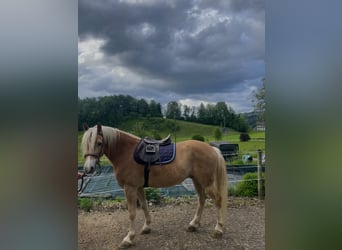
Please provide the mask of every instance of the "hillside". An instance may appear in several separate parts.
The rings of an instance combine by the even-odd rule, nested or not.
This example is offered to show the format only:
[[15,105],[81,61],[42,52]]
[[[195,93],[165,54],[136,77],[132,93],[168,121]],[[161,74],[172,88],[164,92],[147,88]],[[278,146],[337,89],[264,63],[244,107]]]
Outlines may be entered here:
[[[182,141],[186,140],[191,139],[193,135],[199,134],[203,136],[208,140],[213,140],[214,136],[214,130],[219,126],[200,124],[201,123],[188,122],[180,120],[176,120],[160,118],[145,118],[147,119],[131,120],[123,123],[119,128],[125,131],[132,133],[141,137],[147,136],[155,138],[168,136],[166,135],[171,134],[174,140],[176,134],[176,141]],[[228,134],[239,134],[238,132],[232,129],[228,129]]]

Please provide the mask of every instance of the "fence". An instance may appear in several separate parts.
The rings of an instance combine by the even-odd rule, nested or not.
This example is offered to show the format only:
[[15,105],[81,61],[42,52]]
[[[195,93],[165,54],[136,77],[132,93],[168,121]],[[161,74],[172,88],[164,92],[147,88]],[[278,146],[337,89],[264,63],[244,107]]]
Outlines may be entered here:
[[[124,198],[124,192],[122,188],[118,185],[114,177],[113,171],[111,166],[102,166],[102,171],[100,175],[91,177],[85,177],[83,186],[81,190],[78,195],[80,197],[90,197],[113,198]],[[162,196],[173,197],[183,196],[187,195],[191,196],[196,194],[193,184],[191,179],[185,179],[181,184],[167,188],[158,188]],[[80,182],[78,187],[80,189]]]
[[[113,171],[111,166],[102,166],[102,171],[100,175],[91,177],[85,177],[82,189],[79,193],[79,197],[90,197],[113,198],[118,198],[116,197],[124,198],[124,192],[122,188],[118,185],[114,177]],[[257,165],[227,165],[227,174],[228,182],[230,186],[236,186],[238,182],[249,181],[258,181],[258,190],[259,198],[263,198],[262,189],[261,191],[262,174],[261,173],[265,171],[265,166],[263,166],[262,155],[262,151],[258,150],[257,154],[258,158]],[[187,195],[191,196],[196,194],[194,186],[191,179],[189,178],[178,185],[167,188],[159,188],[161,195],[170,197],[187,196]],[[250,180],[243,180],[242,178],[244,174],[251,172],[258,172],[258,178]],[[78,188],[80,188],[80,181],[78,184]],[[79,169],[83,168],[80,165]]]
[[[263,198],[265,194],[263,194],[262,189],[262,173],[265,172],[265,168],[266,158],[264,154],[263,155],[262,150],[259,149],[256,153],[257,158],[256,163],[258,165],[236,165],[230,164],[235,161],[230,161],[230,163],[227,167],[228,178],[230,185],[231,185],[235,186],[238,182],[257,181],[258,183],[258,195],[259,199]],[[250,154],[238,154],[238,156],[234,160],[241,159],[243,160],[241,161],[245,164],[249,162],[253,164],[254,162],[252,155],[256,154],[254,153]],[[247,173],[251,173],[252,172],[257,172],[257,178],[255,179],[242,180],[242,176]]]

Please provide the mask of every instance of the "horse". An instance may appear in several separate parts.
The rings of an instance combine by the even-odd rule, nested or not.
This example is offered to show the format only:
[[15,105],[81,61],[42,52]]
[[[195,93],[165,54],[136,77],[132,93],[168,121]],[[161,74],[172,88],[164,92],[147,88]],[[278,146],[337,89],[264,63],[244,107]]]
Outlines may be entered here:
[[[191,178],[198,196],[198,205],[194,216],[187,227],[187,231],[193,232],[198,230],[206,198],[206,194],[213,200],[217,211],[216,215],[217,221],[212,236],[216,238],[221,238],[223,234],[223,224],[227,209],[228,190],[227,189],[227,177],[225,161],[218,149],[204,142],[193,140],[189,140],[176,143],[176,158],[171,162],[161,166],[151,164],[149,175],[149,186],[154,188],[169,187],[180,183],[187,178]],[[84,168],[85,174],[93,173],[102,155],[104,155],[111,161],[116,179],[118,183],[123,189],[125,194],[130,223],[128,233],[121,242],[119,248],[122,249],[132,246],[135,234],[134,225],[136,214],[137,198],[145,216],[144,224],[140,233],[147,234],[151,232],[151,217],[147,208],[147,204],[144,189],[144,167],[135,161],[133,155],[135,150],[141,139],[141,138],[119,129],[98,124],[90,128],[84,123],[84,133],[81,144],[82,152],[85,159]]]

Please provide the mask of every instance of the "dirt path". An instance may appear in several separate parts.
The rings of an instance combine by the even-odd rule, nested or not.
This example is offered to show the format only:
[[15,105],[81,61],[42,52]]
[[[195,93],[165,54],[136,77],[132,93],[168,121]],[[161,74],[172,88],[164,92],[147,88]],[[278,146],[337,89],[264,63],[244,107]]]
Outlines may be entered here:
[[[215,239],[210,236],[213,231],[215,224],[216,211],[214,206],[208,200],[204,210],[200,229],[196,232],[186,232],[185,229],[195,213],[196,205],[196,201],[192,200],[184,201],[174,201],[171,203],[160,205],[154,205],[149,208],[152,218],[152,232],[147,235],[143,235],[137,234],[135,238],[135,246],[131,247],[132,250],[171,249],[230,249],[234,250],[245,249],[265,249],[265,240],[264,242],[265,229],[264,225],[265,215],[264,202],[253,199],[234,198],[229,200],[228,207],[228,212],[225,227],[225,231],[222,239]],[[127,232],[128,224],[128,214],[124,206],[111,207],[96,209],[90,212],[79,211],[78,220],[78,249],[96,250],[109,249],[116,249]],[[136,232],[139,232],[143,224],[144,218],[142,210],[138,208],[136,220]]]

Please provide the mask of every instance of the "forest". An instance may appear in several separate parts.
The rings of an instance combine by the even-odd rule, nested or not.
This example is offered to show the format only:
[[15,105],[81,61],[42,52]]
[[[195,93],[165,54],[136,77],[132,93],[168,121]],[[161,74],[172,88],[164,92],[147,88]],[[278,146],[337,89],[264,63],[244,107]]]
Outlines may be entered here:
[[148,102],[144,99],[137,99],[128,95],[113,95],[103,97],[78,99],[79,110],[78,117],[78,130],[81,131],[83,123],[92,124],[101,123],[109,126],[118,127],[125,121],[134,119],[154,117],[163,117],[171,119],[187,121],[211,125],[218,125],[225,128],[228,127],[241,132],[247,132],[249,128],[243,114],[238,114],[230,107],[226,103],[222,101],[215,104],[206,104],[201,103],[200,106],[187,106],[175,101],[169,102],[164,109],[161,104],[152,100]]

